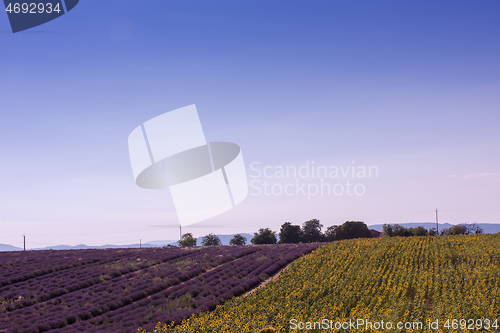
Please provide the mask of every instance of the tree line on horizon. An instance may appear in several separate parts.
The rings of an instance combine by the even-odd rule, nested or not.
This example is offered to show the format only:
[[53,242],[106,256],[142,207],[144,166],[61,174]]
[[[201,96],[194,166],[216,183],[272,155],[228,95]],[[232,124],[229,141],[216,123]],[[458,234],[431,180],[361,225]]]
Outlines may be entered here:
[[[383,224],[383,232],[384,236],[393,237],[402,236],[400,237],[421,236],[434,236],[438,235],[436,228],[431,228],[428,230],[421,226],[414,228],[406,228],[398,224],[393,225]],[[444,229],[439,232],[439,235],[443,236],[452,235],[459,235],[482,234],[484,230],[478,226],[474,223],[468,223],[464,224],[454,225],[453,227]]]
[[[372,232],[364,222],[360,221],[347,221],[340,225],[329,226],[324,233],[321,230],[323,226],[318,219],[310,219],[301,225],[294,225],[290,222],[282,223],[279,233],[268,228],[260,228],[254,235],[250,242],[255,245],[266,244],[283,244],[304,243],[331,242],[339,240],[359,238],[368,238],[372,237]],[[387,237],[437,236],[438,233],[435,228],[426,229],[422,226],[406,228],[398,224],[384,224],[383,229],[382,236]],[[482,234],[483,230],[473,223],[457,225],[440,231],[439,235],[443,236],[448,235],[459,235]],[[216,235],[212,233],[202,237],[201,246],[215,246],[222,245],[220,238]],[[181,240],[177,241],[179,246],[197,246],[197,240],[190,232],[182,235]],[[239,234],[235,234],[228,244],[232,245],[247,245],[247,238]]]
[[[282,244],[305,243],[330,242],[338,240],[367,237],[371,237],[371,232],[365,223],[360,221],[347,221],[341,225],[336,225],[328,227],[324,233],[321,230],[323,226],[318,219],[312,219],[303,223],[302,226],[298,225],[294,225],[290,222],[286,222],[282,224],[279,233],[268,228],[260,228],[254,235],[250,242],[255,245],[266,244]],[[201,246],[222,245],[220,238],[216,235],[212,233],[202,237]],[[198,240],[190,233],[185,233],[178,242],[178,246],[196,246]],[[247,245],[247,239],[240,234],[236,234],[230,241],[230,245]]]

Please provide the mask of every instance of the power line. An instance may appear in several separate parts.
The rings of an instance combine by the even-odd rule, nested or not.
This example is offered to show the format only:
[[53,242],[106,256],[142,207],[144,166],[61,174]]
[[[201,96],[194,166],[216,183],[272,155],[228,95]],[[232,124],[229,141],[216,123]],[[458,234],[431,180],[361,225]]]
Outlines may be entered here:
[[450,212],[459,211],[500,211],[500,209],[443,209],[440,211],[446,211]]
[[409,213],[399,214],[394,215],[390,215],[374,217],[365,218],[362,220],[370,220],[387,218],[392,217],[407,216],[420,214],[433,212],[431,211],[425,210],[427,211],[422,211]]
[[[232,225],[201,225],[195,224],[193,225],[185,226],[185,228],[221,228],[232,227]],[[151,225],[148,227],[157,228],[177,228],[181,225],[177,224],[175,225]],[[243,226],[239,224],[237,225],[234,226]]]
[[439,235],[438,222],[438,209],[436,209],[436,234]]

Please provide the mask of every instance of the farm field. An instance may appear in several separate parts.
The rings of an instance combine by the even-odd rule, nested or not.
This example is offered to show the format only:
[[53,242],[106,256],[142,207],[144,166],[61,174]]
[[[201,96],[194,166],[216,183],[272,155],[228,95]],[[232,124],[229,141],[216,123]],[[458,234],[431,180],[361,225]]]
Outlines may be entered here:
[[179,322],[193,314],[212,310],[227,299],[244,294],[297,258],[318,248],[318,244],[297,244],[293,245],[220,246],[185,248],[121,249],[11,252],[0,254],[0,332],[135,332],[140,325],[153,328],[157,321],[163,320]]
[[392,238],[347,240],[328,244],[294,262],[275,279],[248,296],[234,298],[212,312],[191,317],[185,322],[172,328],[163,324],[153,331],[186,332],[258,332],[270,326],[279,332],[348,332],[343,323],[363,321],[351,332],[500,332],[500,234],[486,235]]

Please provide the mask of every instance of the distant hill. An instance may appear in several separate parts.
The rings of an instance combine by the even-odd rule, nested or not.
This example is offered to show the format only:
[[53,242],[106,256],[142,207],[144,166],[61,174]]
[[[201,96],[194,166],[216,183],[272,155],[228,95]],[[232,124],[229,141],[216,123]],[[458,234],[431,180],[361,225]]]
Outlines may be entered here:
[[[500,232],[500,224],[484,223],[476,223],[476,225],[482,229],[484,233],[496,233]],[[437,227],[435,223],[431,223],[425,222],[427,223],[390,223],[391,225],[398,224],[406,228],[410,228],[410,227],[414,228],[420,226],[421,226],[427,229],[433,228]],[[375,225],[369,225],[368,227],[377,231],[382,232],[383,230],[383,224],[377,224]],[[442,230],[446,228],[450,228],[454,226],[453,224],[445,223],[439,223],[439,230]]]
[[[88,246],[84,244],[74,245],[76,246],[64,245],[60,245],[50,246],[42,248],[36,248],[32,250],[46,250],[50,249],[55,250],[83,249],[94,249],[117,248],[137,248],[141,247],[141,244],[137,243],[136,244],[120,245],[107,244],[100,246]],[[158,241],[157,240],[158,244],[151,244],[154,242],[149,242],[142,244],[142,247],[148,248],[151,247],[161,247],[166,245],[172,242],[172,240],[167,240],[165,241]]]
[[[77,250],[82,249],[94,249],[117,248],[138,248],[141,246],[138,242],[137,244],[119,245],[108,244],[100,246],[90,246],[83,244],[73,246],[67,245],[60,245],[50,246],[42,248],[35,248],[29,250],[68,250],[73,249]],[[141,244],[145,248],[156,247],[161,247],[169,245],[177,246],[177,240],[159,240],[157,241],[152,241]],[[5,244],[0,244],[0,251],[21,251],[24,249],[13,246]],[[220,238],[223,245],[229,245],[230,241],[235,234],[229,235],[216,235]],[[253,237],[253,234],[245,233],[241,233],[241,235],[247,238],[247,244],[251,244],[250,241]],[[197,237],[197,245],[201,247],[202,236]]]
[[155,247],[161,247],[172,243],[176,243],[178,241],[176,240],[160,240],[156,241],[150,241],[143,244],[143,246],[150,247],[148,246]]
[[0,251],[20,251],[24,249],[20,248],[13,246],[5,244],[0,244]]

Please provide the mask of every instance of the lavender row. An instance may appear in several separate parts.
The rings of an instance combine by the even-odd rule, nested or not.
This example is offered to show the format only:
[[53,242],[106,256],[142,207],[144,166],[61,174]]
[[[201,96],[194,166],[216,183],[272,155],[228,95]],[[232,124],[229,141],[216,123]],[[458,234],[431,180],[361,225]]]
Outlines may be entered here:
[[[212,310],[219,304],[235,296],[239,296],[252,289],[290,263],[302,255],[315,249],[319,245],[307,244],[299,245],[284,245],[262,246],[260,251],[234,261],[229,262],[184,283],[172,287],[118,309],[89,320],[80,319],[75,324],[54,330],[49,332],[67,332],[74,331],[97,332],[130,332],[140,326],[154,326],[158,321],[179,323],[190,315]],[[45,323],[50,327],[55,327],[54,323]]]
[[[49,302],[44,302],[28,307],[16,310],[6,314],[0,315],[0,323],[5,319],[16,323],[16,327],[11,327],[12,332],[23,331],[44,331],[44,326],[40,323],[51,323],[50,327],[59,327],[72,324],[78,320],[86,320],[96,316],[100,316],[110,311],[118,309],[131,303],[137,301],[201,274],[210,268],[215,267],[223,263],[259,250],[257,247],[249,248],[212,247],[204,249],[198,248],[182,250],[190,254],[182,257],[178,260],[143,269],[136,272],[118,277],[95,286],[75,291],[54,299]],[[36,326],[32,326],[36,322]]]
[[[77,258],[62,258],[62,260],[58,261],[56,265],[50,265],[50,263],[42,264],[44,263],[34,263],[30,261],[26,261],[19,265],[12,266],[5,270],[1,274],[2,278],[0,281],[0,286],[5,286],[25,281],[40,276],[60,271],[65,270],[84,265],[92,264],[104,260],[100,258],[87,259]],[[38,266],[44,267],[39,269]]]
[[[63,265],[67,262],[71,262],[78,261],[82,256],[82,252],[67,250],[62,250],[60,251],[24,251],[0,252],[0,276],[6,276],[15,274],[22,270],[29,268],[33,270],[51,268],[55,268],[59,265]],[[57,259],[51,262],[45,258],[49,256],[55,259]]]
[[[22,318],[33,317],[37,319],[40,312],[45,312],[52,313],[59,308],[75,308],[75,300],[82,305],[96,303],[101,299],[108,300],[113,299],[114,294],[118,294],[124,291],[128,292],[131,290],[130,283],[134,284],[140,288],[144,288],[148,284],[142,283],[145,280],[153,280],[158,277],[158,272],[166,274],[168,276],[176,276],[178,272],[172,265],[161,265],[160,270],[156,267],[142,270],[139,274],[141,276],[131,275],[118,277],[114,279],[101,284],[100,286],[96,286],[75,292],[55,299],[50,302],[46,302],[31,308],[20,311],[15,311],[9,315],[10,318],[18,320]],[[190,254],[188,258],[194,255],[199,255],[199,250],[194,249],[191,251],[183,251]]]
[[[24,281],[55,272],[59,272],[81,266],[96,263],[119,260],[121,258],[126,258],[138,251],[143,249],[100,249],[102,250],[72,250],[50,251],[7,252],[0,253],[0,287],[9,285]],[[144,249],[146,251],[157,251],[162,249]],[[178,248],[177,251],[182,251]]]
[[118,256],[118,260],[112,257],[104,261],[99,261],[93,264],[78,267],[60,272],[54,272],[12,285],[0,288],[0,299],[3,299],[3,303],[0,307],[0,313],[8,312],[48,300],[77,290],[86,288],[129,273],[155,265],[177,259],[181,257],[189,255],[189,251],[182,250],[172,251],[159,251],[157,248],[156,251],[145,251],[132,253],[137,255],[122,258],[122,255]]

